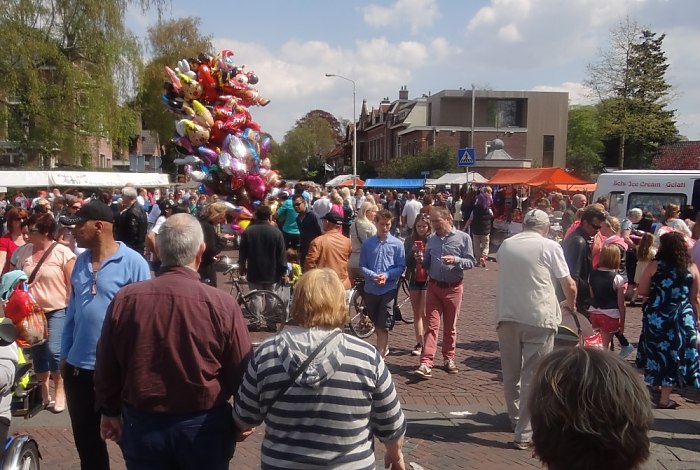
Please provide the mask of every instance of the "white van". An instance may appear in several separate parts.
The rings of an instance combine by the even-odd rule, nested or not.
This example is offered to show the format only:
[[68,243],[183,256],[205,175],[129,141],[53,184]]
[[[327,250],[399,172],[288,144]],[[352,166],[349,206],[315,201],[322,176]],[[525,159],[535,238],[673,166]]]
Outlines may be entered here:
[[695,215],[700,208],[700,171],[688,170],[622,170],[601,174],[598,179],[592,203],[602,196],[607,197],[609,202],[609,213],[619,218],[624,218],[630,209],[637,208],[651,212],[658,220],[662,215],[666,204],[675,203],[679,205],[683,214],[684,206],[694,206],[691,216],[694,220]]

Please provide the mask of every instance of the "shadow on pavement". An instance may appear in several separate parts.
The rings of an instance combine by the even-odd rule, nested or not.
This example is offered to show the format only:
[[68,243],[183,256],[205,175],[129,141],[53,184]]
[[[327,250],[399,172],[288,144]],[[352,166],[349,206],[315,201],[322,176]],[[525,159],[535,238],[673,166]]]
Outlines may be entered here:
[[476,340],[463,343],[458,343],[457,346],[458,349],[477,351],[490,352],[499,352],[499,346],[498,341],[488,340]]
[[[700,424],[697,420],[683,419],[675,419],[670,417],[659,418],[657,417],[652,424],[651,429],[653,431],[663,433],[676,434],[680,433],[700,435]],[[700,450],[700,436],[695,442],[697,443]]]
[[487,438],[481,435],[488,435],[494,433],[510,433],[507,415],[503,414],[496,415],[480,412],[466,417],[456,417],[441,415],[426,414],[425,418],[419,418],[413,417],[409,419],[406,434],[407,439],[413,438],[428,441],[437,441],[449,443],[467,443],[502,449],[511,449],[510,434],[505,437],[506,441]]
[[700,440],[696,439],[681,438],[673,437],[651,437],[650,442],[658,445],[663,446],[670,448],[678,448],[683,449],[694,452],[700,452]]

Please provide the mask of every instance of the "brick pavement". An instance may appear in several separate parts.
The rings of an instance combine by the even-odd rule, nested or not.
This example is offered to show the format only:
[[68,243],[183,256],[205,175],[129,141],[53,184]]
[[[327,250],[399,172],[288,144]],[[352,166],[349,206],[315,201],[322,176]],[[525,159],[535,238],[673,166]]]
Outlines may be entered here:
[[[493,469],[520,468],[541,468],[540,463],[527,452],[510,448],[511,435],[503,401],[497,340],[493,318],[498,264],[488,263],[489,270],[475,269],[465,274],[465,296],[458,324],[458,348],[456,361],[462,371],[457,375],[449,375],[437,367],[433,372],[433,378],[426,381],[418,380],[409,373],[418,365],[418,358],[409,355],[414,342],[412,325],[398,324],[390,337],[390,353],[386,360],[393,377],[409,423],[404,450],[407,462],[412,464],[414,469],[472,468]],[[700,394],[694,390],[672,395],[683,407],[672,411],[655,411],[656,419],[652,433],[652,457],[643,470],[672,469],[700,469]],[[59,470],[79,468],[66,412],[58,416],[42,413],[31,420],[13,422],[13,429],[31,432],[39,442],[46,468]],[[259,430],[238,448],[231,469],[259,469],[259,450],[263,430]],[[637,307],[628,313],[627,337],[635,344],[638,339],[641,313]],[[114,469],[124,468],[119,449],[110,442],[110,453]],[[382,468],[383,452],[377,445],[377,468]],[[230,285],[220,279],[220,288],[228,290]]]

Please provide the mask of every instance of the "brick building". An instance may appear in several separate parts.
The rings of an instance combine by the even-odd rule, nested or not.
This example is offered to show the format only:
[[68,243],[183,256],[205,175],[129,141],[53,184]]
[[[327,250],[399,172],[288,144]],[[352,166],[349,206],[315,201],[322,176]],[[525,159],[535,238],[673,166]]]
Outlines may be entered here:
[[[407,155],[414,155],[433,147],[448,146],[456,152],[458,148],[475,147],[477,167],[492,149],[492,142],[497,139],[501,140],[514,160],[530,161],[533,167],[565,167],[568,114],[568,93],[560,92],[505,91],[475,90],[472,101],[472,90],[443,90],[436,94],[413,99],[408,99],[408,90],[404,85],[399,92],[399,99],[392,102],[387,98],[381,101],[377,108],[368,109],[367,102],[363,102],[358,123],[358,161],[365,161],[378,168],[390,160]],[[472,103],[474,103],[474,142],[471,142],[472,120]]]

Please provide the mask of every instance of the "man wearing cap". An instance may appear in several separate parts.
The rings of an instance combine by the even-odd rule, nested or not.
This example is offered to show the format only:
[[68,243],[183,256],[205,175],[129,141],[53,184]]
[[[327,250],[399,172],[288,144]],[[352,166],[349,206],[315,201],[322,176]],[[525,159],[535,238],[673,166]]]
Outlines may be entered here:
[[331,211],[322,217],[324,224],[324,234],[316,237],[311,242],[305,259],[304,266],[305,271],[316,268],[329,268],[335,271],[338,275],[346,290],[351,288],[351,283],[348,274],[348,263],[352,248],[350,239],[346,237],[342,234],[342,227],[343,217],[336,213]]
[[113,235],[114,211],[101,201],[93,200],[80,208],[71,222],[75,223],[73,234],[78,246],[87,249],[77,258],[71,277],[71,291],[66,312],[66,320],[61,342],[61,368],[75,444],[79,454],[82,470],[96,470],[109,469],[109,459],[105,443],[100,436],[100,413],[95,411],[94,373],[96,349],[107,308],[117,292],[125,285],[149,279],[150,275],[148,264],[141,255],[120,242],[116,242]]
[[496,318],[503,377],[505,399],[509,416],[514,432],[514,445],[520,449],[527,449],[531,444],[532,433],[528,404],[531,379],[540,358],[552,351],[556,332],[561,320],[561,309],[556,294],[554,280],[555,278],[567,297],[561,304],[562,308],[574,309],[576,294],[576,285],[570,275],[561,246],[547,237],[550,225],[549,215],[542,210],[532,209],[523,216],[523,231],[505,240],[498,250],[499,274],[496,302]]
[[404,245],[398,238],[391,235],[392,213],[385,208],[376,215],[377,234],[366,239],[362,244],[360,254],[359,266],[365,281],[364,290],[367,313],[374,323],[377,337],[377,349],[382,356],[386,356],[389,350],[388,345],[389,331],[393,326],[393,309],[398,282],[406,267]]

